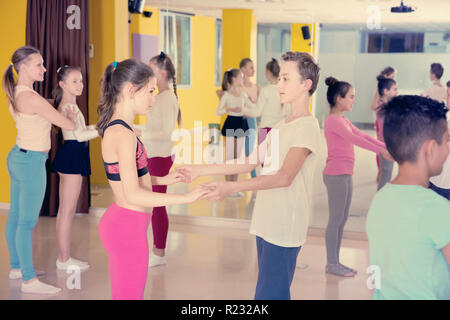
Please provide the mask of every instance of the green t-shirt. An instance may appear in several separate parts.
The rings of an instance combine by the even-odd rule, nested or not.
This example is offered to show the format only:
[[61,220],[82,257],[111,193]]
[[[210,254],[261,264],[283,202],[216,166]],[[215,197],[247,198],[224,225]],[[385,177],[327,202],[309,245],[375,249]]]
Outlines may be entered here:
[[375,289],[373,299],[421,299],[450,299],[450,268],[441,249],[450,242],[450,202],[433,191],[420,186],[388,184],[375,195],[368,214],[366,229],[369,243],[370,265],[379,267],[380,274],[380,287]]

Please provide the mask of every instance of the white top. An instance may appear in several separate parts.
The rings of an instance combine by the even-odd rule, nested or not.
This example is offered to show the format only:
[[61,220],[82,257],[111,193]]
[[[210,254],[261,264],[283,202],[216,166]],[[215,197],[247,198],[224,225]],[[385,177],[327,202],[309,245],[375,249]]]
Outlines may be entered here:
[[[31,115],[15,111],[10,103],[9,109],[12,116],[16,123],[17,132],[16,143],[20,148],[32,151],[48,151],[51,147],[51,142],[50,138],[51,124],[48,120],[36,114]],[[27,86],[17,85],[15,88],[15,98],[22,92],[28,91],[39,94]]]
[[74,130],[61,129],[62,131],[63,137],[65,141],[72,140],[76,140],[79,142],[83,142],[91,140],[100,136],[94,125],[86,126],[84,117],[82,113],[76,104],[66,103],[60,109],[63,116],[67,117],[67,110],[71,107],[76,111],[78,111],[78,115],[76,121],[76,125]]
[[148,158],[159,157],[168,157],[172,155],[174,144],[171,137],[177,123],[179,107],[177,98],[172,90],[168,89],[160,93],[155,97],[156,99],[147,116],[145,128],[142,132],[143,143],[147,152]]
[[444,86],[438,86],[434,84],[434,85],[426,89],[422,94],[423,96],[428,97],[437,101],[446,103],[447,97],[447,88]]
[[[450,156],[449,154],[445,163],[442,171],[440,175],[429,178],[432,183],[440,188],[445,189],[450,189]],[[446,120],[448,121],[449,128],[450,130],[450,117]],[[449,117],[449,115],[446,116]]]
[[291,185],[287,187],[258,191],[251,223],[250,233],[260,237],[266,241],[278,246],[287,247],[298,247],[305,244],[312,206],[312,183],[317,160],[322,148],[321,132],[317,119],[312,116],[298,118],[288,123],[284,120],[275,125],[268,135],[266,140],[268,145],[262,175],[274,174],[281,168],[288,152],[292,148],[307,148],[312,152],[306,159]]
[[253,117],[261,117],[260,123],[259,127],[263,128],[267,127],[272,128],[276,124],[282,120],[284,116],[280,100],[280,95],[276,85],[270,84],[261,89],[257,104],[255,108],[250,109],[244,108],[244,112],[246,116]]
[[[225,90],[224,94],[220,100],[219,105],[216,112],[217,116],[220,116],[224,114],[228,114],[230,116],[244,116],[242,108],[256,108],[256,105],[252,103],[249,99],[247,95],[244,91],[241,91],[241,96],[237,97],[230,93]],[[231,108],[241,107],[241,112],[227,112],[226,107]]]

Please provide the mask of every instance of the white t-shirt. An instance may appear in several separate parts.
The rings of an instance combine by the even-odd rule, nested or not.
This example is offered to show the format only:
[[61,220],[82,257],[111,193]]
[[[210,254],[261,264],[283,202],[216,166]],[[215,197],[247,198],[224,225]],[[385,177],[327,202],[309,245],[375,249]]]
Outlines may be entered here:
[[[429,178],[432,183],[440,188],[445,189],[450,189],[450,156],[449,154],[445,163],[442,171],[440,175]],[[450,130],[450,118],[447,118],[449,127]],[[450,115],[447,115],[447,117],[450,117]]]
[[[274,174],[281,168],[288,152],[292,148],[307,148],[312,152],[306,159],[291,185],[287,187],[258,191],[251,223],[250,233],[260,237],[266,241],[275,245],[285,247],[299,247],[305,243],[308,229],[312,203],[312,182],[318,156],[322,147],[322,142],[319,124],[316,118],[312,116],[298,118],[288,123],[284,120],[275,125],[268,135],[266,140],[268,144],[262,175]],[[278,166],[274,160],[278,156]]]
[[444,86],[438,86],[434,84],[434,85],[426,89],[422,94],[423,96],[428,97],[434,100],[436,100],[440,102],[446,103],[447,99],[447,88]]
[[[220,100],[219,105],[216,111],[216,116],[220,116],[224,114],[228,114],[230,116],[236,116],[236,117],[244,115],[242,108],[256,108],[255,104],[250,101],[246,93],[242,89],[240,97],[237,97],[230,93],[225,91],[221,99]],[[241,107],[241,112],[227,112],[226,107],[231,108]]]
[[251,117],[261,117],[261,119],[259,127],[263,128],[267,127],[272,128],[276,124],[281,121],[284,117],[283,111],[281,105],[279,92],[276,86],[272,84],[270,84],[261,89],[256,108],[250,109],[245,108],[244,111],[245,115]]
[[143,142],[148,156],[148,158],[157,157],[167,157],[171,156],[174,143],[171,139],[171,136],[175,128],[177,122],[179,107],[177,98],[172,90],[168,89],[158,94],[155,102],[147,115],[147,121],[144,129],[142,133]]

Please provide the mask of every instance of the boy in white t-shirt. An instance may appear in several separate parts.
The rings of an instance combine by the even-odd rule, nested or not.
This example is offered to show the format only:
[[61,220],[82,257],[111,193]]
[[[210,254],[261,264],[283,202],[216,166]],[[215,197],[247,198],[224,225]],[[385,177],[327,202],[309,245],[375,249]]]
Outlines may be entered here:
[[258,190],[251,224],[250,233],[256,235],[259,274],[254,299],[265,300],[290,299],[290,287],[295,271],[297,256],[306,239],[311,209],[312,178],[318,155],[322,146],[320,129],[317,119],[312,116],[309,106],[310,97],[316,89],[319,78],[319,68],[310,54],[297,52],[288,52],[282,56],[284,62],[281,68],[280,79],[277,85],[280,92],[281,103],[288,103],[292,106],[290,116],[276,124],[265,140],[256,151],[239,164],[188,166],[178,168],[179,172],[184,173],[190,182],[200,176],[247,173],[264,162],[262,175],[254,179],[231,182],[219,181],[205,184],[215,190],[206,198],[212,200],[221,200],[233,192]]

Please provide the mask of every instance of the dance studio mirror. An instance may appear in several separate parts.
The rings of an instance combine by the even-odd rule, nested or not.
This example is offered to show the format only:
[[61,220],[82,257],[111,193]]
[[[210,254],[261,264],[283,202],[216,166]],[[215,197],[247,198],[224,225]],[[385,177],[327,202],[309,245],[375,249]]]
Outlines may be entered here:
[[[330,18],[318,24],[309,14],[306,20],[307,24],[286,24],[286,18],[281,15],[278,20],[270,11],[270,6],[265,5],[254,10],[256,28],[255,37],[254,75],[249,80],[262,88],[269,83],[265,75],[266,64],[274,58],[281,62],[282,52],[291,51],[298,38],[318,61],[321,69],[318,87],[311,101],[311,108],[322,129],[323,148],[317,156],[318,160],[313,180],[312,209],[309,227],[326,229],[329,214],[328,195],[323,179],[323,172],[327,159],[327,145],[323,130],[325,121],[330,111],[325,80],[329,75],[349,83],[355,90],[355,101],[352,110],[344,114],[360,130],[376,139],[375,123],[376,115],[371,108],[377,88],[377,77],[388,65],[395,69],[395,80],[398,85],[398,94],[420,94],[432,84],[430,80],[430,65],[436,62],[450,66],[450,26],[446,24],[418,24],[386,22],[380,27],[363,22],[352,24],[341,24]],[[216,115],[219,98],[216,92],[220,90],[223,77],[224,57],[230,55],[222,45],[224,39],[222,1],[213,1],[206,6],[203,1],[193,1],[189,7],[176,0],[161,0],[147,3],[153,13],[150,19],[158,19],[159,34],[141,38],[133,33],[133,41],[146,49],[146,59],[162,51],[176,59],[178,100],[183,118],[184,128],[192,135],[191,144],[193,148],[195,127],[201,127],[201,136],[208,136],[210,128],[222,127],[224,119]],[[367,213],[371,202],[377,190],[378,170],[377,157],[374,152],[354,146],[353,195],[345,230],[364,233]],[[202,200],[189,205],[174,205],[166,208],[172,220],[178,217],[210,218],[216,221],[250,221],[257,192],[244,192],[242,196],[228,197],[220,202]],[[111,192],[106,184],[91,182],[91,207],[96,208],[107,208],[112,200]],[[203,183],[215,180],[225,180],[223,176],[202,177],[189,185],[182,183],[167,187],[167,193],[184,193]],[[139,124],[145,141],[145,120],[140,120]],[[241,174],[238,179],[251,179],[250,174]],[[393,164],[392,177],[397,173],[397,165]],[[176,158],[172,168],[182,165]],[[206,148],[209,144],[206,138],[201,147]],[[306,33],[300,26],[309,26]],[[234,67],[239,68],[239,60]],[[223,139],[219,136],[211,140]],[[201,50],[194,46],[201,46]],[[208,81],[212,83],[204,85]]]

